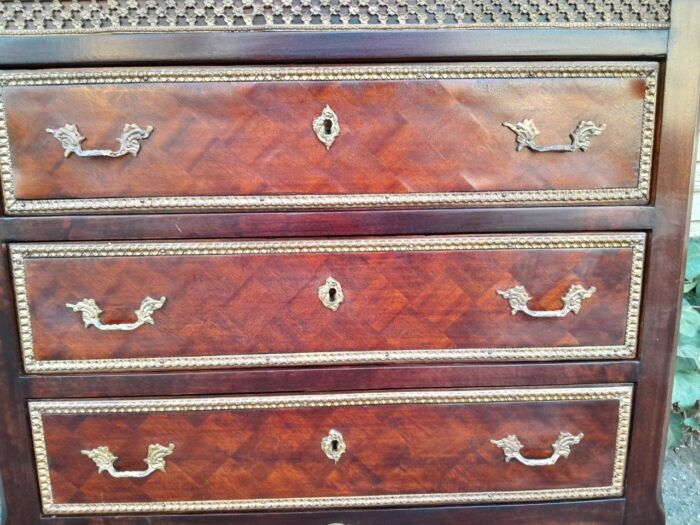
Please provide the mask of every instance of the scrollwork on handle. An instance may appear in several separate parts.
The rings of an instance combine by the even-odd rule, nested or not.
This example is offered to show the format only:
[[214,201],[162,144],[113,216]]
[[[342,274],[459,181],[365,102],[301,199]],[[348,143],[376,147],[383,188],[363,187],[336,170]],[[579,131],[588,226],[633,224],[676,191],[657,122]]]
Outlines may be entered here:
[[577,435],[573,435],[567,432],[560,432],[557,439],[552,445],[553,453],[550,457],[541,459],[532,459],[523,457],[520,452],[523,447],[523,445],[515,435],[510,435],[500,440],[490,440],[490,442],[503,450],[505,457],[505,462],[509,463],[511,459],[515,459],[525,465],[538,467],[554,465],[560,457],[567,458],[571,452],[570,447],[580,442],[584,436],[582,432]]
[[117,330],[126,331],[134,330],[144,324],[154,324],[152,314],[164,305],[166,298],[155,299],[147,296],[142,302],[138,310],[135,311],[137,321],[131,323],[111,324],[104,324],[100,321],[99,317],[103,311],[97,305],[94,299],[86,298],[74,304],[67,303],[66,307],[71,308],[75,312],[80,312],[86,329],[91,325],[100,330],[111,331]]
[[535,143],[535,138],[540,132],[536,127],[532,119],[525,119],[514,124],[506,122],[501,123],[512,130],[516,135],[516,151],[520,151],[525,148],[538,152],[573,152],[577,150],[586,151],[590,145],[592,137],[600,135],[606,128],[606,124],[597,125],[591,121],[580,121],[574,130],[570,135],[571,139],[571,144],[540,146]]
[[543,318],[556,318],[565,317],[570,311],[575,314],[579,313],[582,305],[582,301],[591,297],[597,289],[593,286],[588,289],[579,284],[573,284],[562,298],[563,307],[558,310],[532,310],[526,305],[532,298],[528,293],[523,285],[518,285],[505,291],[497,290],[497,294],[508,300],[512,315],[521,312],[532,317]]
[[82,450],[81,453],[92,459],[97,466],[98,473],[107,472],[112,476],[116,478],[142,478],[148,476],[157,470],[165,473],[165,457],[171,454],[175,445],[171,443],[166,447],[159,444],[149,444],[147,457],[143,460],[149,468],[141,471],[117,471],[114,466],[114,462],[119,458],[113,455],[107,446],[101,446],[91,450]]
[[83,150],[80,143],[86,138],[80,134],[75,124],[67,124],[62,127],[55,129],[47,128],[46,131],[54,136],[61,144],[64,150],[64,157],[68,158],[72,152],[81,157],[119,157],[129,153],[136,156],[140,149],[140,140],[148,138],[150,134],[153,130],[153,126],[147,126],[144,130],[135,124],[125,124],[121,136],[116,139],[120,145],[118,150],[97,149],[89,150]]

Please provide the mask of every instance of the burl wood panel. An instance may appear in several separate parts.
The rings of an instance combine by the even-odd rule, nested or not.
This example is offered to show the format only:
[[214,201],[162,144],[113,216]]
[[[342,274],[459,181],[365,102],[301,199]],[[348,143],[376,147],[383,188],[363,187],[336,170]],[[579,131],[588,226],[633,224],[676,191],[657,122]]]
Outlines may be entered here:
[[[357,253],[295,253],[255,255],[227,255],[48,258],[25,258],[27,290],[36,360],[54,360],[163,357],[388,350],[587,346],[624,345],[633,250],[625,248],[486,249]],[[577,283],[597,289],[591,298],[585,300],[579,313],[560,318],[533,318],[520,313],[512,315],[508,302],[496,293],[522,283],[533,298],[529,304],[531,309],[558,310],[569,287]],[[134,322],[134,312],[146,296],[167,298],[164,307],[153,314],[155,325],[144,325],[133,331],[101,331],[83,325],[80,314],[65,306],[92,297],[103,311],[101,318],[104,323]],[[341,284],[345,299],[336,312],[323,307],[317,291],[330,275]]]
[[[515,402],[482,404],[406,405],[199,411],[129,414],[47,415],[43,418],[54,503],[129,502],[235,499],[253,499],[501,491],[611,486],[619,404],[615,399],[559,402]],[[80,451],[106,445],[117,458],[116,470],[142,470],[149,443],[174,444],[173,453],[166,458],[166,470],[141,479],[117,478],[98,472],[95,464]],[[571,455],[548,467],[527,467],[514,460],[506,464],[503,451],[489,442],[515,433],[525,447],[521,452],[525,457],[544,458],[551,456],[553,443],[561,431],[585,434],[581,442],[571,447]],[[342,433],[348,450],[337,463],[325,456],[319,444],[332,428]]]
[[[618,188],[636,187],[638,177],[645,81],[638,78],[497,78],[479,79],[400,81],[330,81],[143,83],[103,85],[66,85],[7,87],[4,92],[17,198],[29,199],[109,197],[306,194],[350,194]],[[155,127],[137,157],[105,158],[64,158],[60,143],[44,129],[58,127],[75,123],[86,138],[83,148],[115,148],[125,122]],[[608,124],[602,136],[594,137],[588,152],[554,153],[515,152],[515,134],[501,124],[506,121],[513,123],[531,117],[541,132],[536,141],[541,144],[567,144],[579,120]],[[341,133],[329,152],[316,138],[311,123],[328,103],[339,117]]]

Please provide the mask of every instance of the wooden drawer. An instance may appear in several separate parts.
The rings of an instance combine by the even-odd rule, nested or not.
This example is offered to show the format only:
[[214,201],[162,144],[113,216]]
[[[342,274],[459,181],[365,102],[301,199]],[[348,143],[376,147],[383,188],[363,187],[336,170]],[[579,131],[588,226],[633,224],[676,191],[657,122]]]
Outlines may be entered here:
[[[161,69],[134,68],[23,72],[9,72],[1,77],[5,116],[0,116],[0,156],[6,210],[10,214],[147,210],[343,208],[425,206],[641,203],[648,202],[655,115],[657,67],[655,63],[564,63],[559,62],[382,66]],[[575,151],[555,152],[530,149],[555,145]],[[93,158],[78,157],[94,147]],[[317,118],[320,138],[312,125]],[[338,133],[327,149],[328,137]]]
[[75,514],[141,512],[181,512],[449,504],[595,498],[622,495],[632,393],[631,385],[593,387],[331,394],[242,397],[45,401],[28,401],[44,512],[48,514]]
[[627,358],[635,356],[645,239],[644,234],[622,234],[451,236],[443,237],[217,242],[150,242],[11,245],[11,253],[24,362],[28,372],[76,372],[115,370],[362,363],[400,361],[509,360],[549,360]]

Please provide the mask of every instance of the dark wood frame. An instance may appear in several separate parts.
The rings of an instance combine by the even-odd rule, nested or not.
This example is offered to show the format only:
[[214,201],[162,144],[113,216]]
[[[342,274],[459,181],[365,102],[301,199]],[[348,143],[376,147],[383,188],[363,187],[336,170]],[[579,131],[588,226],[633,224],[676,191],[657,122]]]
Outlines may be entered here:
[[[12,525],[36,523],[77,524],[115,522],[115,517],[42,517],[34,467],[25,405],[28,398],[79,397],[221,393],[236,392],[282,392],[361,389],[538,385],[637,382],[625,498],[600,501],[440,508],[149,517],[149,523],[324,524],[335,521],[359,524],[416,524],[515,523],[566,524],[664,524],[660,485],[687,234],[698,93],[700,89],[700,1],[672,0],[672,30],[574,30],[548,29],[368,32],[137,34],[29,37],[0,37],[2,68],[119,64],[337,62],[514,59],[587,58],[658,59],[663,65],[655,153],[654,197],[650,206],[551,208],[416,210],[332,212],[179,214],[135,216],[0,218],[0,313],[0,400],[0,465],[7,503],[6,521]],[[628,231],[645,231],[650,233],[638,360],[627,362],[450,365],[405,365],[256,370],[242,370],[35,377],[24,375],[21,363],[6,242],[83,240],[209,238],[498,232],[579,231]],[[118,523],[143,523],[144,516],[119,517]]]

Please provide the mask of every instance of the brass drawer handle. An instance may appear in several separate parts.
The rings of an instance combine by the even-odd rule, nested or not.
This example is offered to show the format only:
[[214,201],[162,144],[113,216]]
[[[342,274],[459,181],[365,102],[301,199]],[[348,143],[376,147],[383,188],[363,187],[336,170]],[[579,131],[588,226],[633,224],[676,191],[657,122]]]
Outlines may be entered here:
[[66,303],[66,307],[70,308],[75,312],[81,312],[83,321],[86,329],[91,325],[100,330],[109,331],[115,330],[128,331],[133,330],[144,324],[154,324],[152,314],[164,305],[166,298],[155,299],[147,296],[142,302],[138,310],[135,311],[137,321],[131,323],[113,324],[104,324],[100,321],[99,317],[103,311],[97,305],[94,299],[86,298],[75,304]]
[[136,156],[140,148],[140,140],[148,138],[153,129],[153,126],[147,126],[144,130],[135,124],[125,124],[121,136],[116,139],[120,145],[119,149],[115,151],[103,149],[83,150],[80,143],[86,138],[80,134],[75,124],[67,124],[60,128],[54,129],[47,128],[46,131],[54,136],[61,144],[64,150],[64,157],[68,158],[72,152],[81,157],[119,157],[129,153]]
[[539,459],[531,459],[523,457],[519,452],[524,447],[515,435],[510,435],[500,440],[491,440],[490,442],[504,450],[505,462],[509,463],[511,459],[515,459],[527,466],[535,466],[537,467],[554,465],[560,457],[567,458],[571,452],[570,447],[580,442],[584,436],[582,432],[575,436],[567,432],[560,432],[558,437],[552,446],[554,452],[549,458]]
[[329,276],[326,280],[324,284],[319,287],[318,292],[318,296],[323,305],[327,308],[336,312],[344,300],[344,295],[340,283],[332,277]]
[[148,468],[142,471],[117,471],[114,466],[114,462],[119,458],[112,454],[107,446],[101,446],[91,450],[82,450],[81,453],[92,459],[97,466],[98,473],[107,472],[112,476],[116,478],[142,478],[148,476],[157,470],[165,473],[165,457],[171,454],[175,445],[171,443],[166,447],[159,444],[151,444],[148,448],[148,454],[144,461],[147,464]]
[[314,131],[319,141],[325,145],[327,150],[329,150],[340,133],[340,127],[338,118],[334,111],[327,104],[319,116],[313,120],[312,125]]
[[582,305],[582,301],[591,297],[597,289],[593,286],[586,290],[581,284],[571,285],[565,296],[562,297],[563,308],[556,310],[532,310],[526,305],[532,298],[528,293],[523,285],[518,285],[505,291],[497,290],[497,293],[508,300],[512,316],[518,312],[522,312],[532,317],[543,318],[557,318],[564,317],[570,312],[577,314],[580,310]]
[[571,144],[540,146],[535,143],[535,139],[539,132],[532,119],[525,119],[514,124],[506,122],[501,123],[512,130],[516,135],[516,151],[520,151],[525,148],[538,152],[573,152],[577,150],[586,151],[590,145],[592,137],[600,135],[606,128],[606,124],[597,125],[591,121],[580,121],[570,136],[571,138]]
[[341,433],[334,429],[331,429],[327,436],[323,437],[321,441],[321,448],[327,457],[337,463],[346,450],[346,445],[343,437]]

